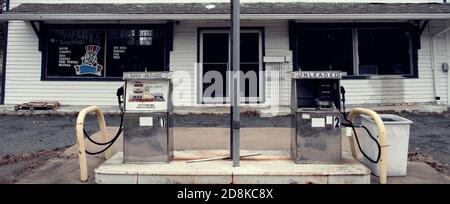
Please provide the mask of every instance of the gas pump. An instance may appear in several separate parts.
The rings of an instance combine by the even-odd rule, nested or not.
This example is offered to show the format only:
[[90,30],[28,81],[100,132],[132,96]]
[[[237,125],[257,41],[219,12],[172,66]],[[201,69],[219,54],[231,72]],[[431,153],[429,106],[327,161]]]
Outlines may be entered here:
[[125,72],[123,76],[125,83],[124,111],[123,138],[124,163],[160,163],[169,162],[173,157],[173,125],[172,84],[170,72]]
[[341,103],[340,88],[341,72],[314,72],[296,71],[291,74],[292,81],[291,106],[292,117],[291,120],[291,158],[296,163],[341,163]]

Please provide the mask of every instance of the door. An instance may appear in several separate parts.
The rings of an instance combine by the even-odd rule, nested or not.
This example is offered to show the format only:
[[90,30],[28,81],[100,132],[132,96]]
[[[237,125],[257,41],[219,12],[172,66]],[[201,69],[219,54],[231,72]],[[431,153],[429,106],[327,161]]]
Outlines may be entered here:
[[229,33],[224,31],[207,31],[202,34],[200,58],[200,66],[201,70],[200,74],[200,78],[202,103],[224,103],[229,102],[229,91],[227,87],[228,83],[227,82],[229,76],[227,76],[230,66],[230,46]]
[[[206,104],[209,103],[229,103],[230,99],[230,90],[229,88],[231,76],[230,70],[231,56],[231,47],[230,32],[227,30],[203,30],[200,32],[199,73],[199,81],[200,103]],[[240,45],[241,53],[240,58],[241,62],[240,66],[241,74],[241,103],[258,103],[263,101],[263,68],[262,57],[263,53],[262,44],[262,30],[242,30]]]

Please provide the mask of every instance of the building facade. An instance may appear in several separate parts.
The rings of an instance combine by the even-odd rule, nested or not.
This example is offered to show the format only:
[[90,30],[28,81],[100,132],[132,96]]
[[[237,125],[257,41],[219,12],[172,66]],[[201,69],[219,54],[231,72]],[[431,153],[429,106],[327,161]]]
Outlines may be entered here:
[[[4,63],[4,104],[15,104],[32,101],[56,100],[65,105],[116,105],[115,90],[122,85],[121,76],[124,71],[174,71],[174,106],[205,106],[227,104],[227,88],[226,72],[228,68],[230,51],[228,1],[219,0],[215,1],[192,0],[186,1],[105,0],[99,5],[86,0],[9,0],[9,10],[2,19],[8,21],[6,52]],[[256,86],[243,90],[243,105],[257,107],[288,106],[290,99],[290,85],[289,72],[293,70],[337,70],[347,73],[341,84],[347,89],[347,104],[388,104],[427,103],[450,104],[450,74],[444,70],[450,60],[450,6],[438,0],[317,0],[313,3],[305,0],[279,0],[275,2],[262,0],[242,0],[241,70],[255,72]],[[207,75],[208,70],[224,76],[222,93],[205,94],[213,83],[218,83]]]

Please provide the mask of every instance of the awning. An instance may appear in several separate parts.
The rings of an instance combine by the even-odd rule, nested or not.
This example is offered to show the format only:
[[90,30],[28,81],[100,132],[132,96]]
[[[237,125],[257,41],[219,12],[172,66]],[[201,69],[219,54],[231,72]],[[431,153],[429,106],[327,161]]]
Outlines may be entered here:
[[[226,3],[158,3],[136,4],[30,4],[26,3],[20,5],[1,15],[0,20],[27,20],[34,21],[57,20],[172,20],[199,19],[230,19],[230,4]],[[438,19],[450,19],[450,4],[440,3],[304,3],[295,2],[291,3],[245,3],[241,4],[241,19],[287,19],[291,20],[306,19],[333,19],[337,20],[342,19],[394,20],[395,19],[425,20]]]

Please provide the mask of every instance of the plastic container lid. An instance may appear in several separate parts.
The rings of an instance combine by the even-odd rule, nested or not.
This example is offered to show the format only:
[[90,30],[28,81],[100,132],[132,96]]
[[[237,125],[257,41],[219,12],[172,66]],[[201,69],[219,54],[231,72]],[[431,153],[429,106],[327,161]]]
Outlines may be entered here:
[[[407,119],[396,115],[388,114],[380,114],[380,118],[381,118],[384,124],[413,124],[413,121]],[[362,118],[369,120],[372,122],[374,122],[373,118],[365,115],[361,115]]]

